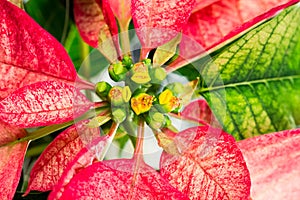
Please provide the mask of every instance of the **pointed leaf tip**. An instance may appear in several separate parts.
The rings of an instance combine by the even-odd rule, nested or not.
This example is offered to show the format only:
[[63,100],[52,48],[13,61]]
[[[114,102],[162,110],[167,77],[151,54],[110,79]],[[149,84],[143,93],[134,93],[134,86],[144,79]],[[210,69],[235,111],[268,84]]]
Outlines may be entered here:
[[250,179],[249,172],[241,152],[237,146],[233,137],[219,129],[217,129],[207,126],[201,127],[194,127],[186,130],[178,134],[175,139],[182,152],[180,156],[172,156],[164,152],[161,158],[161,168],[160,172],[165,179],[169,180],[170,184],[177,188],[180,191],[188,195],[190,199],[234,199],[238,200],[243,199],[249,199],[250,193]]

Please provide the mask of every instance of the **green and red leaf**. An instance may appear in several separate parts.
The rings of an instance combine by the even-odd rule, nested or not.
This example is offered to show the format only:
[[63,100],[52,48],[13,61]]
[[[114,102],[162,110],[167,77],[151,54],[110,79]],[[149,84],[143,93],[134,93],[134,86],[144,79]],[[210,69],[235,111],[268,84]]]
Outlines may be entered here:
[[84,95],[73,86],[62,82],[50,81],[44,81],[25,86],[17,90],[4,99],[0,101],[0,118],[5,122],[21,127],[27,127],[40,126],[65,122],[71,120],[87,111],[92,106],[92,102],[88,101]]
[[0,190],[0,199],[13,199],[16,189],[18,185],[22,170],[23,162],[25,154],[28,144],[28,142],[23,142],[12,145],[2,146],[8,143],[16,140],[25,136],[26,136],[25,130],[19,129],[15,127],[5,124],[0,121],[0,179],[1,183]]
[[270,199],[274,200],[291,199],[298,199],[300,195],[300,154],[299,156],[300,148],[300,129],[294,129],[265,135],[256,137],[241,141],[238,144],[243,154],[247,164],[250,174],[252,184],[251,193],[251,197],[256,200],[261,200]]
[[233,137],[219,129],[207,126],[189,128],[176,136],[175,141],[181,154],[179,155],[171,155],[164,152],[161,158],[161,166],[160,173],[175,187],[180,191],[188,195],[190,199],[230,199],[232,200],[249,199],[250,195],[250,176],[242,154],[237,145]]

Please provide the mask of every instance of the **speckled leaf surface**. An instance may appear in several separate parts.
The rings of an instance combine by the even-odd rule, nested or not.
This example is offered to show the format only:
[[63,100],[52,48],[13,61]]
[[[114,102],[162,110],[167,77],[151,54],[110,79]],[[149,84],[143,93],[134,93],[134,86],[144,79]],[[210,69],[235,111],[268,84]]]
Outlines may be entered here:
[[[25,142],[19,143],[12,146],[4,146],[0,147],[0,179],[1,183],[0,188],[0,199],[7,200],[13,199],[15,192],[16,188],[17,188],[22,170],[23,161],[27,147],[28,143],[27,141]],[[26,132],[23,130],[0,122],[0,146],[16,140],[25,136],[26,136]]]
[[146,1],[140,0],[131,0],[131,9],[133,22],[137,32],[139,38],[143,47],[150,48],[155,48],[163,44],[173,38],[178,32],[182,30],[183,25],[186,23],[189,16],[194,5],[195,0],[173,0],[169,1],[159,0],[150,0]]
[[169,180],[170,184],[177,188],[180,191],[188,195],[190,199],[226,199],[234,200],[249,199],[250,195],[250,175],[241,152],[237,146],[233,137],[220,129],[216,129],[208,126],[190,128],[178,134],[175,141],[181,150],[181,155],[173,156],[164,152],[161,157],[160,172],[165,179]]
[[0,101],[0,118],[5,122],[21,127],[27,127],[40,126],[65,122],[73,119],[88,110],[92,105],[80,91],[76,90],[74,86],[62,82],[50,81],[44,81],[25,86],[17,90],[4,99]]
[[133,178],[134,165],[135,161],[131,159],[118,159],[116,160],[109,160],[96,163],[80,171],[77,175],[72,178],[70,182],[66,187],[61,199],[95,199],[102,199],[104,200],[109,199],[116,200],[137,199],[135,200],[144,199],[188,199],[185,195],[178,191],[173,187],[164,179],[154,169],[141,162],[134,181]]
[[58,182],[53,188],[49,196],[48,197],[49,200],[56,200],[60,199],[61,196],[65,189],[65,187],[70,181],[73,177],[75,175],[81,171],[79,170],[81,170],[90,165],[94,162],[101,160],[105,153],[112,139],[111,136],[106,135],[106,136],[99,137],[95,139],[88,145],[84,148],[80,150],[80,151],[72,161],[66,167]]
[[238,39],[233,43],[221,49],[212,55],[212,59],[206,63],[204,58],[204,66],[200,70],[205,86],[199,89],[199,93],[203,95],[207,100],[213,112],[228,133],[233,134],[237,140],[250,137],[257,135],[293,128],[300,123],[299,107],[300,103],[300,60],[298,55],[300,54],[300,31],[299,27],[300,17],[300,10],[299,3],[282,11],[275,17],[250,31]]
[[251,194],[252,199],[259,200],[271,199],[274,200],[280,200],[284,199],[295,200],[299,199],[300,193],[300,154],[299,156],[300,148],[300,129],[290,130],[269,134],[247,139],[240,142],[238,144],[245,158],[249,170],[252,183]]
[[77,77],[75,69],[63,46],[52,36],[44,30],[35,22],[22,10],[5,0],[0,0],[0,8],[2,12],[0,20],[0,72],[0,99],[5,97],[15,90],[25,85],[45,80],[50,80],[75,81]]
[[201,45],[206,48],[210,47],[215,44],[219,42],[225,36],[238,27],[275,7],[288,2],[291,0],[253,0],[250,2],[247,0],[212,0],[210,1],[197,1],[195,8],[197,11],[193,13],[189,19],[187,24],[184,29],[184,34],[185,34],[193,38]]
[[31,171],[28,186],[26,193],[28,193],[32,190],[45,191],[52,190],[53,186],[57,184],[62,175],[66,169],[69,163],[71,163],[81,149],[85,148],[91,141],[101,136],[98,128],[89,128],[85,125],[84,121],[70,127],[57,136],[43,152],[35,163]]

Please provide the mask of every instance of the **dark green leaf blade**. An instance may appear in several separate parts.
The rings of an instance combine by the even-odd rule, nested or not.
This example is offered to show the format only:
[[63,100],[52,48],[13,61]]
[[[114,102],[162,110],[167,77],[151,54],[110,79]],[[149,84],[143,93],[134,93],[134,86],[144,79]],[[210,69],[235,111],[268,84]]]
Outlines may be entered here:
[[267,133],[293,128],[300,124],[300,114],[299,110],[300,100],[300,8],[299,3],[282,11],[273,18],[251,30],[227,46],[213,53],[212,60],[207,60],[204,66],[200,71],[205,85],[199,91],[208,101],[214,113],[223,126],[226,131],[234,135],[237,140]]

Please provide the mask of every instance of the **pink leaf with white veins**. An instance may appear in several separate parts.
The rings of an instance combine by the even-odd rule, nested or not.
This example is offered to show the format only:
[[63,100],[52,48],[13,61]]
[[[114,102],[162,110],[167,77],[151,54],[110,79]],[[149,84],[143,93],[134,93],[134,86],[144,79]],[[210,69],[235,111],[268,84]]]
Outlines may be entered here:
[[[13,199],[16,189],[18,185],[22,169],[23,162],[28,143],[27,141],[25,142],[18,143],[14,145],[4,146],[0,147],[0,179],[1,183],[0,188],[0,199]],[[16,140],[25,136],[26,136],[26,132],[23,130],[0,122],[0,146]]]
[[87,100],[85,96],[73,86],[62,82],[50,81],[45,81],[32,84],[19,89],[14,92],[0,102],[0,118],[5,122],[21,127],[27,127],[42,126],[52,124],[56,124],[68,121],[73,119],[79,115],[84,113],[92,106],[91,102]]
[[6,0],[0,0],[0,11],[1,9],[0,25],[0,99],[4,98],[13,91],[25,85],[41,81],[50,80],[57,80],[69,82],[73,82],[77,79],[76,71],[71,60],[62,45],[52,36],[43,29],[32,19],[25,12]]
[[178,191],[173,187],[152,168],[143,162],[140,163],[140,167],[134,180],[133,179],[134,163],[136,162],[132,159],[117,159],[115,160],[107,160],[95,163],[88,167],[83,169],[71,179],[70,183],[66,186],[61,198],[61,200],[78,199],[92,199],[107,200],[105,199],[117,200],[136,199],[134,200],[147,199],[178,199],[183,200],[188,199],[185,195]]
[[133,22],[139,38],[141,42],[143,48],[155,48],[165,43],[174,37],[182,30],[183,26],[187,21],[191,13],[195,0],[171,0],[167,1],[163,0],[131,0],[131,9]]
[[83,121],[79,123],[70,127],[58,135],[49,145],[43,152],[40,156],[31,170],[30,177],[26,194],[32,190],[45,191],[52,190],[54,185],[56,185],[69,164],[71,163],[81,149],[85,148],[93,140],[100,138],[100,133],[99,128],[90,128],[86,126],[86,122]]
[[188,195],[190,199],[213,199],[248,200],[250,196],[250,178],[248,170],[242,154],[237,145],[233,137],[219,129],[213,128],[208,126],[192,127],[180,133],[175,137],[175,142],[178,146],[181,153],[182,154],[173,156],[164,152],[161,157],[160,172],[165,179],[169,180],[170,184],[177,188],[180,191]]
[[251,197],[256,200],[263,200],[267,199],[278,200],[286,199],[291,200],[298,200],[300,196],[300,133],[300,129],[293,130],[289,130],[258,136],[244,140],[238,143],[246,161],[250,174],[252,184],[251,191]]

